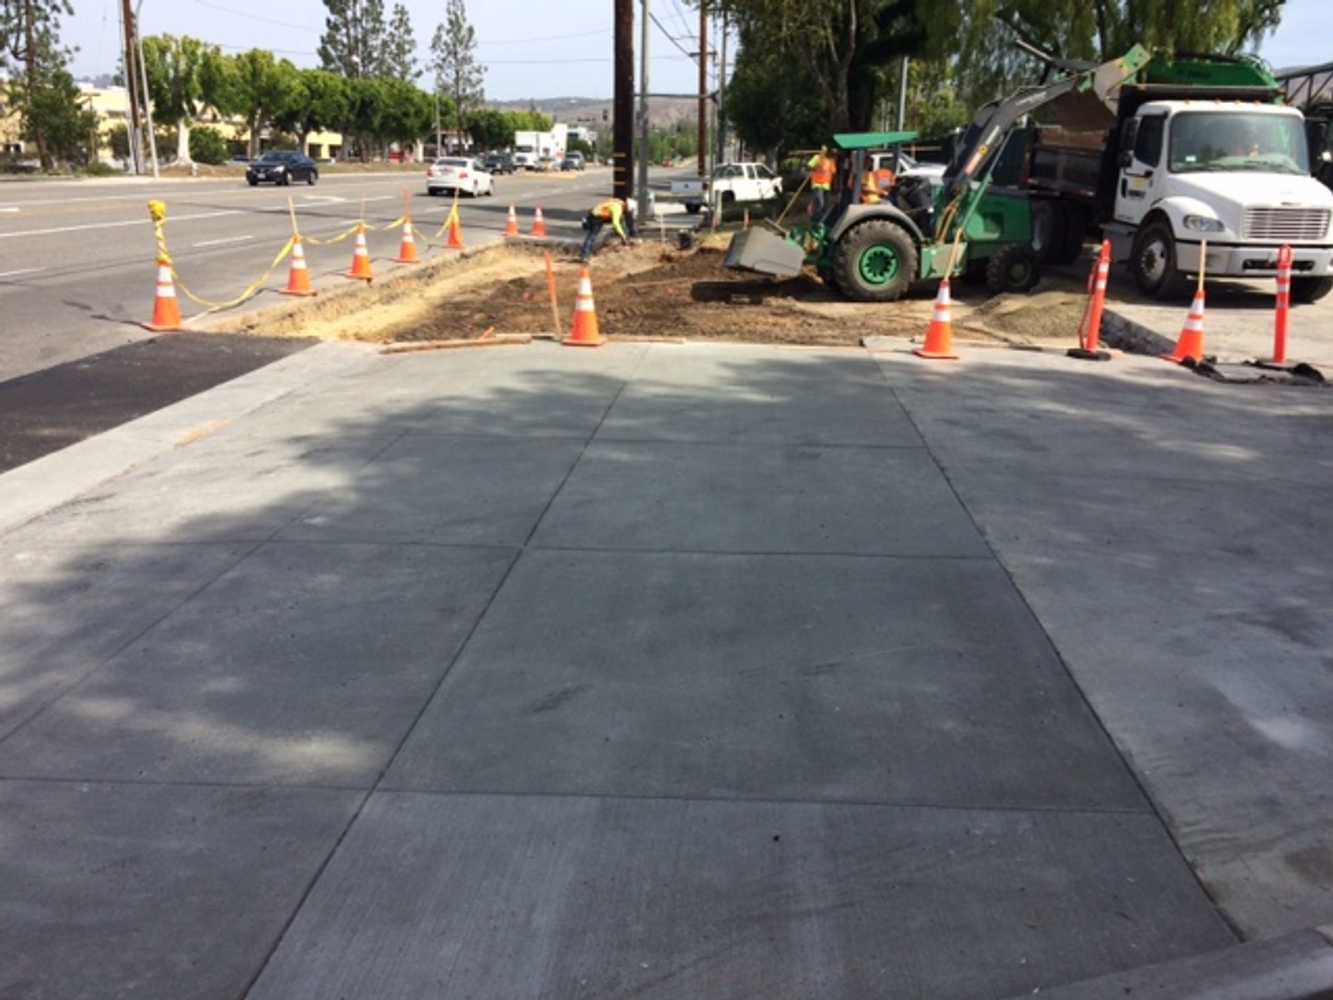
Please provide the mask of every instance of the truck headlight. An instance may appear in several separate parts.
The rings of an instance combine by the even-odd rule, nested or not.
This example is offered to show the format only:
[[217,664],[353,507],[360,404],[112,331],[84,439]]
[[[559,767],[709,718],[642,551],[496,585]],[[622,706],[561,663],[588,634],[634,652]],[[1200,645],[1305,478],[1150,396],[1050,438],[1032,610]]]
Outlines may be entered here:
[[1220,220],[1202,215],[1186,215],[1183,220],[1183,224],[1186,229],[1201,232],[1223,232],[1225,227]]

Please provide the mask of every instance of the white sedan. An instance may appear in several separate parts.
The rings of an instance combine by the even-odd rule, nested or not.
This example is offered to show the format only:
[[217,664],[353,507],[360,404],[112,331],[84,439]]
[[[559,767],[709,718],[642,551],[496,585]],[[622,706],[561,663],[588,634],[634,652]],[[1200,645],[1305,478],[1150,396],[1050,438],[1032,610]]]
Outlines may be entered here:
[[447,157],[435,160],[428,169],[426,186],[428,195],[457,192],[475,197],[494,194],[493,176],[480,166],[479,162],[471,158]]

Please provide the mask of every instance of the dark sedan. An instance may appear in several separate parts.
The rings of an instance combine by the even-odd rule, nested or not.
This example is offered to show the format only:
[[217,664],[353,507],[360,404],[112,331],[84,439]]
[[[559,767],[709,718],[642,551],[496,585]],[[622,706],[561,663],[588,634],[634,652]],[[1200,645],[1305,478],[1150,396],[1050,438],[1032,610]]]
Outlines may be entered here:
[[246,173],[246,178],[250,186],[255,186],[261,182],[271,182],[284,185],[303,180],[310,185],[316,184],[319,177],[318,168],[314,161],[299,152],[289,151],[277,151],[264,153],[259,159],[252,163]]

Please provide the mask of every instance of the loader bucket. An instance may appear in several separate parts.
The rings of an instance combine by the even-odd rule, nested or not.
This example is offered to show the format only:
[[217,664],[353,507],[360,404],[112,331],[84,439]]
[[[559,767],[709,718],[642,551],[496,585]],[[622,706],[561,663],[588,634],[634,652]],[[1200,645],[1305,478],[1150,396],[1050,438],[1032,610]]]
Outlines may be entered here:
[[723,265],[729,269],[755,272],[778,277],[793,277],[801,272],[806,255],[803,247],[767,230],[754,228],[739,233],[733,238]]

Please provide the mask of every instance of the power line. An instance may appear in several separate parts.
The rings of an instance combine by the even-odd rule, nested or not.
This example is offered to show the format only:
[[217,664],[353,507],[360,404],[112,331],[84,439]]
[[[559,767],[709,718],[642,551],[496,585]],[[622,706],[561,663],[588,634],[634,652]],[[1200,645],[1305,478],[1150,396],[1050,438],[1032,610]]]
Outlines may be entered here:
[[323,29],[315,28],[307,24],[300,24],[269,18],[247,11],[239,10],[207,0],[193,0],[199,6],[269,24],[305,31],[318,31]]
[[695,55],[686,50],[679,42],[661,23],[655,14],[650,13],[649,16],[652,22],[688,59],[695,60]]
[[556,41],[607,35],[611,33],[611,29],[599,29],[599,30],[563,35],[551,36],[536,38],[502,40],[492,41],[478,40],[477,46],[539,43],[550,41]]

